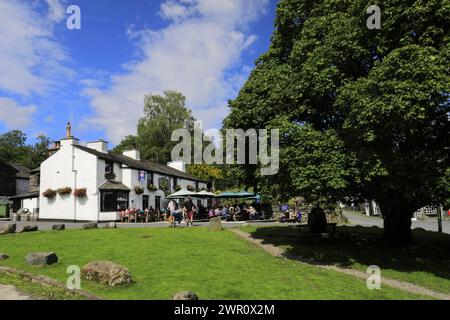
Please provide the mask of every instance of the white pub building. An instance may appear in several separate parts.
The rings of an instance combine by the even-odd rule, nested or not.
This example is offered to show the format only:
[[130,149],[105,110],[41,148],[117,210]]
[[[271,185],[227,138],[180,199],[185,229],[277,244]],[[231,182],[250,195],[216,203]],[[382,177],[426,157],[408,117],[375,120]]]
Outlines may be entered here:
[[108,151],[108,142],[101,140],[89,143],[85,146],[79,144],[79,140],[71,135],[70,122],[67,127],[66,138],[57,141],[51,155],[41,165],[39,170],[33,170],[39,174],[39,192],[27,194],[22,197],[22,208],[26,208],[31,211],[39,212],[39,220],[84,221],[94,221],[103,222],[120,220],[120,211],[129,208],[144,209],[149,208],[160,209],[167,205],[166,195],[175,191],[179,188],[200,190],[207,188],[207,182],[187,173],[183,162],[173,162],[166,165],[141,159],[138,149],[126,151],[121,154],[115,154]]

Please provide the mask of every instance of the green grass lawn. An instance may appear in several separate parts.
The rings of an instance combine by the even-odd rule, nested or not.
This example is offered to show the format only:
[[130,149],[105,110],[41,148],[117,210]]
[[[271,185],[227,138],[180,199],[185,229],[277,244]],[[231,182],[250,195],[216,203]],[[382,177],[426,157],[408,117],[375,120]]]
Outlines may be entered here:
[[[387,287],[377,290],[368,290],[364,281],[349,276],[288,260],[273,257],[261,249],[240,238],[229,231],[213,232],[205,228],[192,228],[188,229],[152,229],[80,230],[52,231],[0,236],[0,249],[12,258],[0,264],[51,277],[65,283],[67,275],[66,268],[70,265],[82,266],[93,260],[111,260],[130,268],[135,283],[114,288],[110,288],[82,280],[82,290],[89,291],[102,297],[112,299],[170,299],[173,293],[186,290],[191,290],[197,293],[201,299],[417,299],[422,297]],[[51,251],[56,252],[60,259],[57,264],[45,267],[35,267],[27,265],[23,260],[27,253]],[[0,276],[0,282],[8,283],[7,278]]]
[[[241,229],[250,233],[255,237],[283,248],[290,252],[315,262],[353,268],[358,270],[366,271],[369,265],[377,265],[381,268],[382,276],[410,282],[439,292],[450,293],[450,235],[426,231],[414,231],[414,237],[419,247],[413,250],[405,250],[385,247],[378,239],[382,237],[382,229],[374,227],[370,228],[344,226],[338,227],[338,233],[343,234],[358,235],[356,239],[352,236],[347,239],[322,239],[317,241],[307,240],[297,241],[299,232],[296,226],[288,226],[257,228],[249,226]],[[372,239],[372,241],[364,241],[364,239]]]

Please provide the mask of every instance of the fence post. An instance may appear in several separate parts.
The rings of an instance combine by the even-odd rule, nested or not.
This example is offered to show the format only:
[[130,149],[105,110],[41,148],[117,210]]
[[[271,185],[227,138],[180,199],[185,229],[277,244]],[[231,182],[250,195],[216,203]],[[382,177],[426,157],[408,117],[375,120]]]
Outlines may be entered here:
[[442,225],[442,207],[440,206],[438,206],[437,209],[438,226],[438,232],[441,233],[443,232]]

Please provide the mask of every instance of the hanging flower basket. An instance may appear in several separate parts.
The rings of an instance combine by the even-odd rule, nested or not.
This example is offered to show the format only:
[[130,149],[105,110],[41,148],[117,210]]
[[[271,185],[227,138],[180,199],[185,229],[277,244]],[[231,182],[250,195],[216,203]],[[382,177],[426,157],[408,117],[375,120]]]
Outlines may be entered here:
[[58,192],[52,189],[47,189],[44,193],[43,191],[43,196],[49,199],[51,199],[55,198],[55,197],[57,193]]
[[87,196],[87,192],[86,188],[78,188],[80,189],[75,189],[74,194],[74,196],[79,198],[83,198]]
[[138,186],[136,186],[135,189],[134,188],[136,194],[142,194],[144,193],[144,189],[142,187]]
[[64,188],[59,188],[57,191],[57,193],[61,196],[70,195],[72,192],[72,188],[68,187],[62,187]]
[[195,191],[195,187],[191,185],[187,185],[187,190],[193,192]]
[[150,192],[154,192],[158,190],[158,189],[155,185],[151,184],[147,186],[147,188]]

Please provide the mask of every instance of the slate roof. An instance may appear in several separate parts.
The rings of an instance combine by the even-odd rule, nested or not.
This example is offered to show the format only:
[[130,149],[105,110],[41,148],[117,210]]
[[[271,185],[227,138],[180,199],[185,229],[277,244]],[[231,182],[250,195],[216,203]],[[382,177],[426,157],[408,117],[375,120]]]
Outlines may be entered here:
[[30,170],[27,168],[19,164],[9,163],[7,164],[17,171],[16,176],[17,178],[28,179],[30,178]]
[[8,198],[11,199],[24,199],[35,198],[39,197],[39,192],[37,191],[35,192],[31,192],[23,194],[10,197]]
[[105,153],[83,146],[79,145],[75,145],[75,147],[96,156],[101,159],[110,161],[120,163],[128,167],[139,170],[148,171],[165,175],[169,176],[182,178],[194,181],[202,182],[206,183],[206,181],[192,175],[179,170],[173,168],[166,165],[151,161],[145,160],[139,161],[126,156],[120,154],[116,154],[111,152]]
[[30,171],[31,174],[38,173],[40,173],[40,167],[38,167]]
[[126,191],[130,191],[130,188],[129,188],[122,183],[117,181],[108,181],[98,188],[100,189],[98,190],[115,190]]

